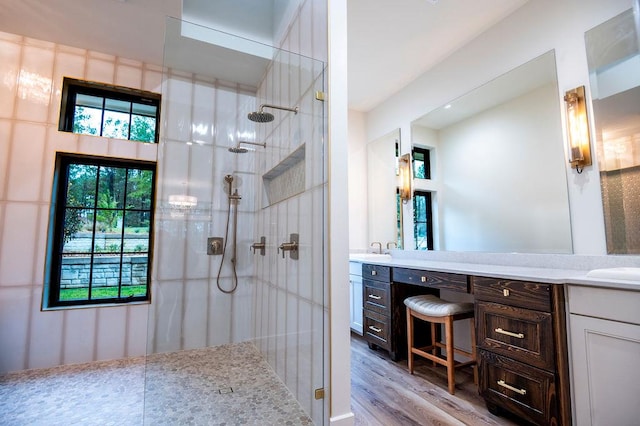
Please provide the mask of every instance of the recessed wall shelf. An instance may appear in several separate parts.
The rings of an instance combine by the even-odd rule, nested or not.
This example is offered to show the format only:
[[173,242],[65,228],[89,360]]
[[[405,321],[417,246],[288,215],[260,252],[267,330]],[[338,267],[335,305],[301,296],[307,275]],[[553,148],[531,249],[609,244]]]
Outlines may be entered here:
[[305,186],[305,161],[306,145],[304,143],[269,171],[263,175],[263,181],[266,192],[268,205],[271,205],[297,194],[304,192]]

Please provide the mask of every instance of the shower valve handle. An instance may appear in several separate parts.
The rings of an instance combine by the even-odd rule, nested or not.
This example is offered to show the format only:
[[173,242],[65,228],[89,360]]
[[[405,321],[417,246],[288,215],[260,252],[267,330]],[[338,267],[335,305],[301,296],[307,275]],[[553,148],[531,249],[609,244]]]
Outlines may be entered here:
[[265,254],[266,241],[266,237],[262,236],[259,242],[253,243],[250,247],[250,251],[251,249],[255,255],[257,249],[258,250],[259,250],[261,255],[264,256]]
[[290,258],[294,260],[298,260],[298,244],[299,238],[298,234],[290,234],[290,242],[285,242],[281,244],[278,248],[279,253],[281,249],[283,258],[285,258],[285,252],[288,251],[290,252]]

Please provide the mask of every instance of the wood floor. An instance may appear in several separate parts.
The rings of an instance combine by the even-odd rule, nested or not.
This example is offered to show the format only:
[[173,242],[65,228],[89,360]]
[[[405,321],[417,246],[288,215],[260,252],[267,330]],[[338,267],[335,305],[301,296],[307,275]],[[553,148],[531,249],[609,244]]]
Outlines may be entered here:
[[409,374],[406,360],[395,362],[391,361],[386,351],[382,350],[377,351],[369,349],[367,343],[359,336],[352,332],[351,343],[351,373],[352,395],[351,404],[356,426],[432,425],[518,425],[512,420],[495,416],[489,413],[483,400],[478,394],[471,369],[463,369],[456,372],[456,395],[450,395],[447,389],[446,370],[443,366],[433,367],[423,359],[416,357],[414,375]]

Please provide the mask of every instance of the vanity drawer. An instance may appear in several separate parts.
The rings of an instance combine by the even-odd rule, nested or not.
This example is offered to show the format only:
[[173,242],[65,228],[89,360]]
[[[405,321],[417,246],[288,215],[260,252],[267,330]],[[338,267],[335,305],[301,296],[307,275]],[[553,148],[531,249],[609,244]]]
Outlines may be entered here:
[[362,264],[362,274],[363,278],[371,279],[380,281],[391,282],[391,271],[390,267],[386,266],[369,264]]
[[410,284],[440,289],[450,289],[456,291],[460,291],[469,292],[469,288],[468,277],[465,275],[442,272],[437,272],[400,268],[394,268],[393,275],[393,281],[401,283]]
[[552,317],[551,313],[526,309],[488,302],[478,301],[476,305],[476,318],[478,347],[527,363],[536,367],[553,371],[555,370],[555,363],[553,339]]
[[363,279],[363,307],[366,309],[381,313],[387,315],[389,314],[390,284],[368,280],[369,279]]
[[489,402],[494,404],[498,407],[505,409],[535,424],[560,424],[557,417],[555,375],[545,371],[480,349],[479,356],[480,394]]
[[390,350],[389,339],[389,320],[387,316],[374,312],[368,310],[364,310],[364,320],[363,329],[366,340],[384,349]]
[[550,312],[551,310],[551,285],[549,284],[482,277],[472,277],[475,298],[478,300],[483,300],[531,309]]

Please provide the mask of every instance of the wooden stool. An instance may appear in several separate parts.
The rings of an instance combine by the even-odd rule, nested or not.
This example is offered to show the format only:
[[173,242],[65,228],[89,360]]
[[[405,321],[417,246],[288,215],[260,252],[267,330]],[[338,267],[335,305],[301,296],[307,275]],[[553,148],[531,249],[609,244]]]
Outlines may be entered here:
[[[413,358],[414,354],[421,356],[432,361],[434,366],[438,364],[447,366],[448,387],[450,395],[455,393],[455,369],[472,365],[474,370],[474,383],[478,384],[478,378],[475,335],[474,308],[472,303],[460,303],[446,302],[433,295],[411,296],[403,301],[406,306],[407,320],[408,362],[409,373],[413,374],[414,366]],[[460,319],[471,319],[471,353],[454,347],[453,322]],[[414,318],[431,323],[431,345],[419,348],[414,347]],[[445,345],[436,340],[436,324],[445,324]],[[454,360],[454,352],[471,359],[466,362],[459,362]],[[444,348],[446,352],[446,358],[438,356],[439,348]]]

